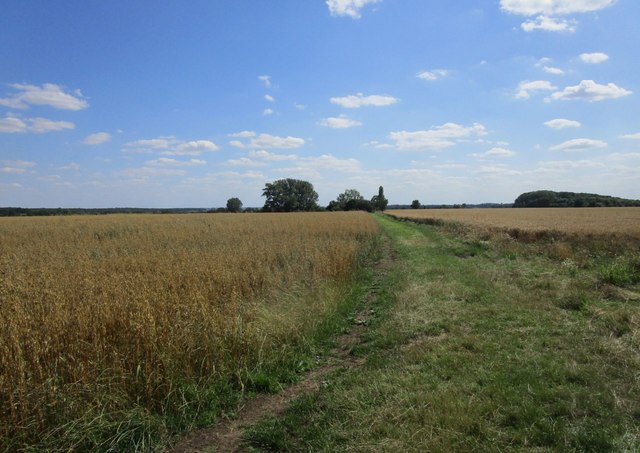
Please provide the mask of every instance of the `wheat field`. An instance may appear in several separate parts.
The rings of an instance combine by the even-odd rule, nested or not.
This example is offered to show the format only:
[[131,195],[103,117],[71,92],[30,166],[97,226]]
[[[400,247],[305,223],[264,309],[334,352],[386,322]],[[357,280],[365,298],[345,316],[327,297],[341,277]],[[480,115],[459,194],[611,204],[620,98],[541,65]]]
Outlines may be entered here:
[[514,229],[533,232],[550,231],[556,231],[562,233],[594,234],[598,235],[615,234],[629,235],[640,239],[640,208],[613,208],[539,208],[517,209],[494,208],[472,209],[430,209],[408,210],[390,210],[385,212],[395,217],[422,220],[434,220],[459,222],[476,226],[505,229]]
[[377,221],[363,213],[309,213],[305,214],[147,215],[122,215],[0,219],[0,443],[10,448],[31,445],[58,445],[60,449],[82,448],[92,424],[104,424],[97,429],[108,438],[112,430],[121,434],[149,414],[174,414],[196,409],[203,399],[188,392],[216,385],[244,386],[245,376],[277,360],[311,331],[338,304],[340,283],[349,277],[359,256],[378,232]]

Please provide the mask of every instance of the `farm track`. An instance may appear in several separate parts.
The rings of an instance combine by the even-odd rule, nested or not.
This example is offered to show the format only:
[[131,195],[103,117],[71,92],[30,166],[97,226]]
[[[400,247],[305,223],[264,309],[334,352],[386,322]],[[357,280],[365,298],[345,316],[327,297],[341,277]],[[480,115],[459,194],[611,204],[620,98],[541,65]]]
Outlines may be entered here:
[[244,432],[266,417],[274,417],[283,414],[293,400],[301,396],[318,391],[328,375],[339,369],[351,369],[361,366],[367,359],[363,357],[356,357],[353,353],[354,348],[367,342],[365,337],[372,312],[371,307],[378,294],[380,283],[396,259],[395,253],[390,239],[385,235],[380,259],[374,264],[374,279],[367,293],[364,303],[355,314],[353,324],[349,331],[336,339],[337,346],[331,350],[325,362],[321,365],[305,374],[300,381],[274,394],[265,394],[243,401],[234,418],[227,418],[210,428],[200,429],[189,434],[167,451],[171,453],[227,452],[243,452],[242,440]]

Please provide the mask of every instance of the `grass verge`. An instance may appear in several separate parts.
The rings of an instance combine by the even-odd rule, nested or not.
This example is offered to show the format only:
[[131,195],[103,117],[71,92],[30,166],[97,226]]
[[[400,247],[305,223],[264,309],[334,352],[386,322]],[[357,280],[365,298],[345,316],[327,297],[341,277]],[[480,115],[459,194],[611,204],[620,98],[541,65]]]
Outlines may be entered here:
[[506,244],[495,238],[460,237],[437,226],[420,225],[379,218],[380,223],[396,244],[398,261],[381,286],[376,317],[369,331],[369,341],[356,352],[368,358],[363,367],[335,372],[317,394],[301,397],[282,417],[267,419],[247,434],[247,447],[256,451],[640,451],[640,309],[637,284],[629,275],[636,263],[624,257],[623,270],[615,269],[605,282],[599,255],[579,263],[527,244]]

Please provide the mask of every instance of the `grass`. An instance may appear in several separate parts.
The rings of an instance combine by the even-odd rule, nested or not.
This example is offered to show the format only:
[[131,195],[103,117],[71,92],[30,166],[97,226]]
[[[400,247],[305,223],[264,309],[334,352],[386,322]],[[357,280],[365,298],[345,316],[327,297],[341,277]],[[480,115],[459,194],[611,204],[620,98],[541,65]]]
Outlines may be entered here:
[[637,252],[621,250],[618,258],[596,252],[590,257],[581,244],[523,243],[473,230],[413,224],[379,217],[380,224],[397,246],[397,262],[383,285],[367,342],[355,352],[367,358],[362,368],[336,371],[318,393],[300,398],[282,417],[265,420],[246,435],[247,448],[263,451],[640,451],[640,301],[636,267]]
[[365,213],[312,213],[308,214],[215,215],[120,215],[96,217],[16,218],[0,220],[0,450],[93,451],[151,451],[169,440],[176,433],[213,423],[222,413],[232,413],[241,395],[274,391],[314,365],[315,355],[321,353],[326,338],[340,329],[340,320],[346,318],[360,287],[352,280],[363,273],[354,274],[375,247],[378,225]]

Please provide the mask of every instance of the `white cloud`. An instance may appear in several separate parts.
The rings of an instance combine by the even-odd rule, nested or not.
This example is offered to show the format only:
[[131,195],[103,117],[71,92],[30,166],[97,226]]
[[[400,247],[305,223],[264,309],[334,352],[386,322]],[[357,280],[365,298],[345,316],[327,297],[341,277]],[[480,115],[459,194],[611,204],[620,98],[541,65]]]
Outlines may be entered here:
[[633,134],[626,134],[621,136],[621,138],[630,139],[635,139],[640,140],[640,133],[637,133]]
[[249,152],[249,157],[258,158],[267,161],[287,161],[298,160],[299,156],[292,154],[287,155],[271,153],[265,150],[258,150]]
[[472,154],[473,157],[484,159],[485,158],[493,158],[491,157],[501,158],[512,157],[516,155],[514,151],[501,147],[494,147],[484,153],[478,154]]
[[80,165],[74,162],[72,162],[60,168],[64,170],[71,170],[76,171],[80,169]]
[[256,137],[256,132],[252,131],[245,130],[240,132],[234,133],[228,135],[229,137],[240,138],[247,138]]
[[264,97],[264,99],[270,102],[275,102],[275,98],[272,96],[268,94],[267,93]]
[[336,172],[347,173],[359,173],[362,169],[359,161],[353,158],[341,159],[329,154],[319,156],[305,157],[299,158],[293,166],[278,168],[274,169],[275,171],[294,176],[313,179],[318,179],[322,178],[322,172],[327,171],[331,174]]
[[347,16],[358,20],[361,16],[361,10],[368,4],[375,4],[382,0],[326,0],[326,3],[332,16]]
[[160,137],[153,139],[146,139],[133,141],[125,144],[124,152],[133,153],[147,153],[160,152],[161,155],[178,156],[198,156],[205,152],[212,152],[220,149],[213,141],[205,140],[181,141],[171,136],[167,137]]
[[500,0],[501,7],[505,12],[528,16],[543,14],[550,15],[561,15],[591,12],[606,8],[614,4],[617,0]]
[[114,172],[114,176],[134,179],[139,180],[147,180],[152,177],[165,176],[182,176],[187,174],[187,171],[182,169],[166,168],[155,166],[148,167],[133,168],[127,168]]
[[88,145],[97,145],[102,144],[110,140],[112,136],[108,133],[104,132],[99,132],[97,133],[91,134],[84,139],[82,143]]
[[262,81],[267,88],[270,87],[271,87],[271,76],[267,75],[261,75],[257,77],[259,78],[258,79]]
[[538,162],[538,171],[568,171],[580,168],[597,168],[605,166],[598,162],[587,160],[573,161],[565,160],[563,161],[550,161]]
[[157,166],[180,167],[194,166],[198,166],[205,165],[206,161],[198,159],[191,159],[186,161],[182,161],[171,158],[160,157],[160,158],[153,160],[145,162],[150,165]]
[[533,20],[529,20],[521,24],[521,28],[526,32],[530,32],[538,30],[553,32],[568,32],[572,33],[576,31],[576,22],[573,20],[560,19],[541,15]]
[[517,89],[516,95],[516,99],[528,99],[532,96],[530,95],[540,91],[552,91],[557,89],[557,87],[552,85],[551,82],[542,80],[530,81],[521,81]]
[[183,156],[198,156],[206,152],[213,152],[218,150],[219,148],[216,144],[208,140],[196,140],[194,141],[181,142],[173,149],[161,152],[162,155]]
[[252,138],[246,143],[238,140],[229,142],[231,145],[239,148],[268,149],[272,148],[289,149],[301,147],[305,144],[305,139],[289,136],[285,137],[275,136],[267,134],[254,135],[250,136],[244,136],[241,138]]
[[35,162],[18,160],[5,160],[0,162],[0,172],[6,173],[19,174],[23,174],[27,172],[29,168],[33,168],[36,164]]
[[345,108],[359,108],[365,106],[388,106],[396,103],[400,100],[390,95],[374,95],[364,96],[362,92],[355,95],[351,95],[342,97],[334,97],[330,98],[330,102],[333,104],[339,105]]
[[597,140],[582,138],[565,141],[565,142],[551,147],[550,149],[553,151],[582,151],[590,149],[595,149],[604,148],[608,146],[606,142],[599,140]]
[[632,92],[623,88],[619,87],[613,83],[609,83],[605,85],[598,84],[592,80],[583,80],[576,86],[569,86],[560,91],[553,93],[550,98],[552,100],[574,100],[599,101],[609,99],[613,99],[631,95]]
[[240,157],[242,158],[227,160],[224,165],[234,166],[253,167],[259,167],[267,165],[263,162],[258,162],[246,157]]
[[271,108],[267,108],[263,110],[263,115],[266,116],[272,115],[274,112]]
[[372,147],[373,147],[377,149],[382,149],[393,148],[393,145],[387,144],[385,143],[381,143],[375,140],[361,144],[363,145],[361,146]]
[[607,54],[600,52],[593,53],[582,53],[579,58],[584,62],[590,64],[599,64],[604,62],[608,60],[609,56]]
[[317,169],[322,169],[346,172],[354,172],[360,170],[360,162],[357,160],[352,158],[342,159],[336,157],[330,154],[325,154],[318,157],[305,157],[300,160],[303,166],[306,166]]
[[449,74],[449,70],[439,69],[435,69],[430,71],[423,71],[417,74],[418,78],[429,81],[434,81],[445,77]]
[[561,69],[556,67],[544,66],[543,69],[546,73],[554,75],[563,75],[565,74],[564,70]]
[[141,149],[154,150],[167,149],[178,141],[173,137],[161,137],[154,139],[144,139],[138,140],[131,142],[126,143],[124,146],[131,149]]
[[320,120],[318,124],[322,126],[333,128],[342,129],[354,127],[362,125],[360,121],[349,118],[345,115],[341,115],[338,117],[331,117]]
[[9,114],[4,118],[0,120],[0,133],[45,133],[49,132],[75,128],[75,124],[67,121],[55,121],[44,118],[27,118],[23,119]]
[[491,165],[489,166],[481,166],[477,169],[476,173],[485,175],[490,176],[518,176],[522,175],[522,172],[515,170],[510,169],[506,166],[502,165]]
[[6,98],[0,98],[0,105],[12,108],[25,109],[32,105],[44,105],[65,110],[81,110],[90,106],[78,89],[72,94],[66,93],[60,86],[50,83],[46,83],[40,86],[25,84],[12,84],[10,86],[19,92],[12,95]]
[[545,122],[544,125],[553,129],[557,129],[557,130],[571,127],[575,127],[577,128],[581,127],[581,123],[577,121],[559,118]]
[[411,132],[407,131],[403,131],[391,132],[389,136],[395,143],[396,148],[400,150],[442,150],[455,145],[457,140],[472,136],[483,136],[487,134],[485,127],[482,124],[476,123],[469,127],[465,127],[455,123],[447,123],[427,130],[415,131]]

